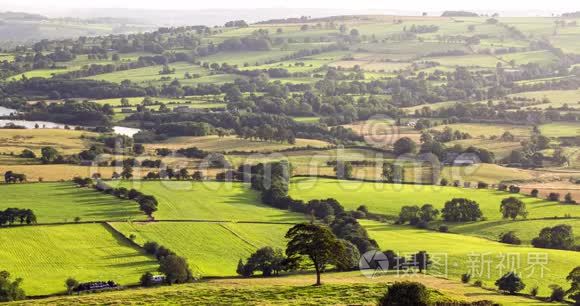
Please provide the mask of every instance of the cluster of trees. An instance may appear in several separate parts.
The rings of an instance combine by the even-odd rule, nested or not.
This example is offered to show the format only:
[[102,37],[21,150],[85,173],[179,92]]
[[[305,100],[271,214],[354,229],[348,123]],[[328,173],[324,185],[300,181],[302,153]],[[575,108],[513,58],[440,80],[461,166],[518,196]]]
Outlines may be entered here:
[[462,222],[477,221],[483,219],[483,214],[479,207],[479,205],[477,202],[463,198],[455,198],[451,200],[446,202],[444,207],[441,211],[442,216],[443,220],[451,222]]
[[314,219],[322,220],[329,225],[332,231],[338,238],[343,239],[354,245],[361,254],[378,247],[377,242],[370,238],[365,229],[361,226],[356,217],[366,217],[365,211],[353,211],[347,212],[341,204],[335,199],[312,200],[307,203],[301,200],[292,199],[288,194],[288,187],[291,170],[291,166],[286,162],[274,162],[266,164],[260,164],[253,166],[244,166],[240,167],[241,177],[249,177],[252,183],[252,187],[262,193],[262,202],[270,206],[280,209],[289,210],[309,215]]
[[25,291],[21,287],[23,280],[22,278],[18,278],[13,281],[11,279],[11,274],[7,271],[0,271],[0,302],[9,302],[13,301],[22,300],[26,298]]
[[37,217],[31,209],[8,208],[3,211],[0,211],[0,226],[8,225],[12,225],[16,222],[19,222],[21,224],[26,224],[28,225],[37,223]]
[[575,243],[575,238],[572,227],[569,225],[562,224],[552,227],[546,227],[541,230],[538,237],[534,238],[531,242],[534,247],[541,248],[559,249],[566,250],[579,250],[580,248]]
[[416,225],[420,227],[425,227],[430,222],[436,219],[439,214],[439,210],[434,208],[434,206],[430,204],[425,204],[421,207],[416,205],[410,206],[404,206],[402,207],[397,220],[397,223],[404,224],[408,222],[412,225]]
[[26,181],[27,180],[27,176],[24,174],[14,173],[14,172],[9,170],[5,172],[4,177],[5,183],[15,183],[19,182],[21,183]]
[[[179,256],[169,249],[155,242],[149,241],[142,245],[148,255],[149,254],[156,257],[159,262],[159,271],[165,275],[165,281],[168,285],[186,283],[193,281],[195,278],[185,258]],[[141,277],[141,284],[146,287],[154,285],[153,276],[149,271]]]
[[68,124],[94,126],[109,126],[111,118],[114,113],[114,111],[110,105],[106,104],[104,105],[87,101],[80,101],[68,100],[63,103],[52,103],[48,104],[41,102],[35,104],[29,108],[27,114],[26,112],[23,119],[35,121],[47,121]]
[[298,262],[288,259],[280,248],[264,247],[251,254],[249,258],[247,258],[246,263],[241,259],[239,260],[236,272],[239,275],[246,277],[252,276],[256,271],[260,271],[263,276],[276,276],[283,271],[294,271],[298,266]]

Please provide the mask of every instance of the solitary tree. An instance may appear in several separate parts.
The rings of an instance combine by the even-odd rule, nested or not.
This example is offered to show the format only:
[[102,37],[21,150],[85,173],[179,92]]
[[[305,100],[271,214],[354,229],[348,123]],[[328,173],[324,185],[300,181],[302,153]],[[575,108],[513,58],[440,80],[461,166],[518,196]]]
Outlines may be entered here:
[[309,258],[313,265],[316,272],[316,286],[321,285],[320,275],[323,273],[328,265],[336,261],[344,251],[344,246],[340,243],[336,237],[328,228],[313,224],[297,224],[288,231],[285,237],[289,240],[287,244],[286,255],[291,258],[295,258],[301,256],[305,256]]
[[504,219],[510,218],[514,220],[519,216],[526,218],[528,214],[525,203],[518,199],[514,197],[508,197],[510,198],[503,199],[500,206],[500,211],[502,214]]
[[423,284],[416,282],[396,282],[388,287],[387,292],[379,301],[378,305],[381,306],[415,305],[416,306],[425,306],[429,305],[429,296],[427,288]]
[[495,285],[499,287],[497,288],[502,291],[507,292],[510,294],[514,294],[524,289],[525,285],[519,276],[513,272],[508,272],[503,276],[495,282]]

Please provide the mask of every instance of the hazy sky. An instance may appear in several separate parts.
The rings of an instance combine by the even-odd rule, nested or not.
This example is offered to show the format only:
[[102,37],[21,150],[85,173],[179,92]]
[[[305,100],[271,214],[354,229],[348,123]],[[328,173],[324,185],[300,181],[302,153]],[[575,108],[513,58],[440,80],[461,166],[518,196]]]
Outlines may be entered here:
[[0,11],[26,8],[27,10],[34,9],[38,10],[72,8],[135,8],[158,9],[201,9],[224,8],[242,8],[246,9],[253,8],[323,8],[368,10],[373,8],[389,10],[412,11],[440,11],[448,9],[483,10],[488,11],[492,10],[505,11],[519,10],[517,11],[536,10],[560,12],[565,11],[580,10],[580,3],[576,0],[527,0],[523,1],[495,0],[410,0],[400,1],[372,0],[247,0],[0,0]]

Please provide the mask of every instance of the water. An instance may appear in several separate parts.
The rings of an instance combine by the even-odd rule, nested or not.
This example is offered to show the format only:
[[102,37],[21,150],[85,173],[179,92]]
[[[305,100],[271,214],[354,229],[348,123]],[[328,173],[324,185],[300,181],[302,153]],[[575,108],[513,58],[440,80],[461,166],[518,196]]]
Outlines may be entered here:
[[[40,128],[59,129],[64,129],[66,125],[58,123],[42,121],[15,120],[6,119],[0,119],[0,127],[4,126],[11,123],[18,126],[22,126],[28,129],[35,129],[37,124]],[[118,126],[114,126],[113,129],[115,134],[123,135],[131,137],[140,131],[141,129]],[[0,116],[8,116],[12,114],[17,112],[16,110],[0,106]],[[78,126],[71,125],[67,125],[72,129],[76,128]]]
[[13,109],[8,108],[0,106],[0,116],[10,116],[12,114],[17,113],[17,111]]

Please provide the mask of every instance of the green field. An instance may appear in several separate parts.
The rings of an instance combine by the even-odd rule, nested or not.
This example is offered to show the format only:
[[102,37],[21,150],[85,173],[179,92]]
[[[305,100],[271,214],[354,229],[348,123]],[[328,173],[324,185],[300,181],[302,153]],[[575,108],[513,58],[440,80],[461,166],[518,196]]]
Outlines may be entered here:
[[[400,226],[385,225],[371,221],[362,222],[372,238],[376,239],[382,250],[394,250],[399,253],[411,253],[424,250],[432,254],[432,260],[439,258],[441,264],[431,266],[431,273],[458,280],[463,273],[472,272],[472,280],[481,279],[486,286],[493,287],[494,282],[512,267],[521,275],[524,282],[527,286],[525,292],[534,286],[538,286],[540,291],[539,296],[548,295],[550,291],[548,285],[557,284],[567,287],[565,277],[572,269],[580,264],[580,259],[575,252],[533,248],[521,246],[513,246],[491,241],[485,239],[447,233],[441,233]],[[547,261],[544,265],[543,276],[541,268],[533,258],[538,253],[547,254]],[[446,258],[447,264],[443,264]]]
[[88,188],[77,188],[71,183],[36,183],[30,184],[0,185],[0,192],[2,196],[0,203],[0,210],[13,207],[31,209],[36,213],[38,223],[53,223],[72,222],[76,217],[80,217],[81,221],[100,221],[104,220],[117,221],[122,221],[130,219],[145,219],[145,215],[140,212],[137,204],[133,201],[118,199],[110,195],[104,194]]
[[[88,79],[109,81],[119,83],[125,80],[130,80],[136,83],[168,83],[176,78],[180,80],[184,79],[185,72],[188,72],[192,75],[206,76],[209,72],[204,68],[189,63],[181,62],[167,64],[171,69],[175,69],[175,72],[171,74],[159,74],[163,67],[162,65],[146,67],[121,71],[119,71],[88,77]],[[169,78],[165,81],[162,81],[161,78]]]
[[192,271],[200,276],[206,277],[215,276],[235,276],[238,259],[246,259],[252,253],[259,248],[267,246],[276,247],[283,249],[285,245],[284,235],[292,225],[258,224],[175,222],[160,222],[158,223],[113,223],[114,227],[126,236],[133,234],[137,237],[136,242],[142,244],[148,241],[154,241],[171,249],[181,256],[187,258]]
[[[119,182],[120,186],[137,189],[146,194],[155,196],[159,202],[159,209],[155,214],[156,220],[201,220],[224,221],[254,221],[294,223],[304,221],[304,216],[272,208],[260,203],[258,193],[249,189],[249,186],[238,183],[234,183],[175,181],[157,181],[151,182],[139,181],[129,182]],[[109,184],[115,185],[113,181]]]
[[125,242],[120,236],[101,224],[83,224],[75,225],[41,226],[6,228],[0,230],[0,270],[8,270],[15,277],[20,277],[24,278],[23,287],[28,295],[42,295],[59,293],[65,291],[64,281],[69,277],[73,277],[80,281],[105,281],[112,280],[123,285],[137,284],[142,273],[157,270],[157,264],[155,260],[146,256],[139,250]]
[[331,144],[323,141],[308,139],[297,139],[295,144],[282,143],[258,141],[253,141],[240,138],[233,136],[220,137],[213,135],[212,136],[190,137],[173,137],[158,143],[145,146],[150,149],[161,148],[167,148],[175,150],[182,148],[196,147],[203,150],[213,152],[226,152],[230,151],[251,152],[271,152],[294,148],[304,148],[308,147],[321,148],[325,148],[331,146]]
[[467,124],[457,123],[459,124],[440,125],[433,128],[434,130],[441,131],[447,127],[448,127],[454,130],[458,130],[465,133],[469,133],[473,137],[478,137],[483,136],[487,137],[494,136],[500,137],[504,132],[508,132],[517,137],[529,137],[531,133],[532,129],[531,127],[519,125],[497,124],[481,124],[473,123]]
[[529,214],[528,218],[537,218],[558,216],[562,217],[567,214],[576,217],[580,217],[580,205],[566,205],[534,198],[492,190],[483,190],[424,185],[409,185],[374,183],[310,178],[294,178],[291,183],[290,194],[294,198],[306,200],[332,197],[336,199],[346,208],[355,209],[361,205],[366,205],[371,212],[389,215],[398,215],[402,206],[409,205],[422,205],[428,203],[438,208],[443,208],[445,202],[455,198],[467,198],[478,202],[484,215],[489,220],[501,220],[499,208],[502,199],[512,196],[518,197],[526,203]]
[[558,123],[552,123],[544,124],[539,127],[542,134],[549,137],[563,137],[576,136],[580,135],[580,123],[564,122],[560,122]]
[[[453,300],[467,301],[492,300],[503,305],[528,305],[532,306],[549,305],[564,305],[559,303],[548,303],[517,296],[504,295],[470,285],[461,284],[458,280],[446,280],[426,275],[417,276],[409,275],[399,276],[391,274],[372,279],[366,278],[358,272],[327,273],[323,275],[324,286],[311,286],[314,275],[296,275],[274,278],[261,278],[211,279],[192,284],[175,285],[170,287],[142,288],[123,291],[67,297],[56,297],[33,301],[38,305],[101,304],[186,304],[271,305],[376,305],[377,299],[385,293],[387,284],[407,280],[420,282],[432,290],[430,297],[432,301],[446,301]],[[26,305],[23,303],[11,303],[15,305]]]

